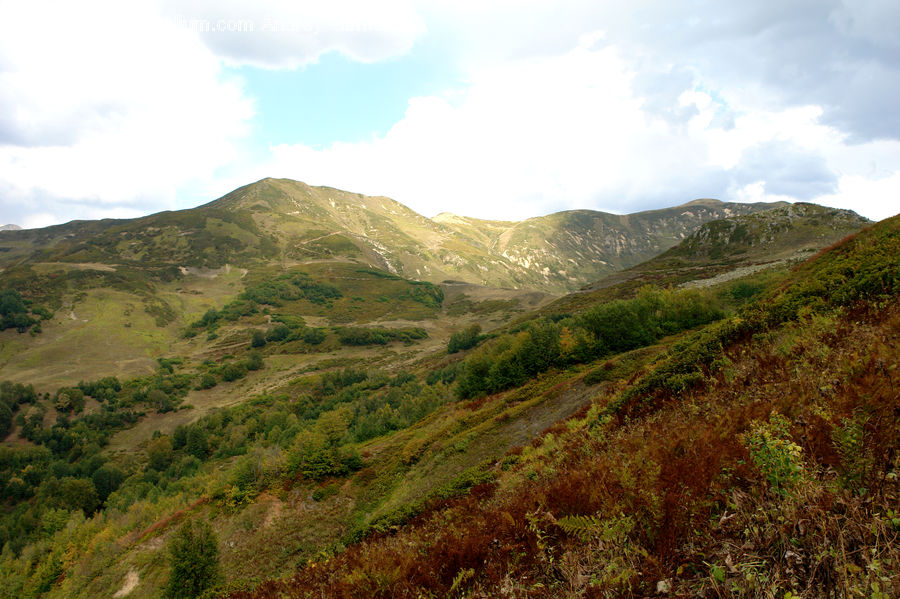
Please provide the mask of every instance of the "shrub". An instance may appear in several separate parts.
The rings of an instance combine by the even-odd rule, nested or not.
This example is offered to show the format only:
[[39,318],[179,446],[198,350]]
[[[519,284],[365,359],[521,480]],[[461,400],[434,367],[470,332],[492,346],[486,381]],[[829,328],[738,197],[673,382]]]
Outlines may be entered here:
[[172,599],[194,599],[217,584],[221,577],[218,558],[218,541],[210,526],[206,522],[187,520],[174,535],[169,544],[169,557],[171,572],[166,589],[166,596]]
[[790,440],[788,429],[790,424],[784,417],[778,414],[773,414],[768,423],[755,422],[751,424],[751,430],[747,437],[747,446],[754,462],[766,478],[775,492],[784,495],[800,481],[803,471],[801,455],[801,448]]
[[202,390],[213,388],[217,385],[217,381],[214,375],[210,373],[204,373],[201,378],[196,388]]
[[244,364],[247,370],[252,371],[256,371],[261,369],[264,364],[262,354],[258,351],[250,351]]
[[302,338],[304,342],[310,345],[319,345],[326,339],[327,335],[326,331],[322,328],[309,328],[304,331]]
[[267,342],[265,334],[261,331],[257,330],[253,332],[251,340],[251,346],[254,348],[259,348],[265,346]]
[[244,365],[232,364],[227,364],[222,368],[221,373],[222,379],[227,382],[231,382],[243,378],[246,374],[246,368]]
[[172,461],[173,457],[173,450],[172,445],[168,437],[162,436],[150,441],[147,447],[148,463],[148,467],[153,470],[162,471],[166,469]]
[[4,438],[10,431],[12,426],[12,412],[8,406],[4,403],[0,401],[0,439]]
[[276,342],[283,341],[288,338],[291,333],[291,331],[289,327],[283,324],[278,324],[268,330],[265,336],[265,341],[272,342]]
[[461,351],[469,349],[478,344],[481,340],[481,328],[479,324],[475,323],[461,331],[454,332],[449,339],[447,351],[452,354]]

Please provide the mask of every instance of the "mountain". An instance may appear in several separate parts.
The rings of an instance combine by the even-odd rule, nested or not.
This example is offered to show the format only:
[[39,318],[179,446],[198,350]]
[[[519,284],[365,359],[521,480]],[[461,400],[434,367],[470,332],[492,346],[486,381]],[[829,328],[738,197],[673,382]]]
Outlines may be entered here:
[[849,210],[829,208],[807,203],[797,203],[780,206],[760,213],[734,216],[705,223],[676,245],[642,263],[606,276],[584,287],[581,292],[563,297],[543,309],[548,312],[572,310],[598,301],[630,296],[643,285],[699,287],[712,285],[743,277],[757,272],[788,267],[808,258],[817,252],[868,225],[870,221]]
[[243,267],[275,262],[288,266],[312,260],[349,260],[379,268],[404,277],[435,282],[454,280],[497,287],[529,288],[551,293],[569,292],[614,271],[640,263],[675,244],[708,220],[769,210],[778,204],[739,204],[700,199],[678,207],[621,215],[585,210],[562,212],[518,222],[492,221],[442,214],[431,220],[386,197],[374,197],[282,179],[265,179],[236,190],[215,201],[193,209],[160,213],[132,220],[76,221],[63,225],[6,234],[0,243],[0,266],[41,262],[94,263],[150,268],[220,268],[226,264]]
[[0,225],[0,231],[17,231],[23,229],[19,226],[14,224],[7,224],[5,225]]
[[[899,590],[883,564],[895,558],[897,471],[896,383],[900,220],[891,218],[822,250],[832,237],[860,223],[853,214],[803,205],[711,222],[671,251],[632,268],[639,276],[556,300],[541,292],[407,279],[369,263],[368,242],[348,233],[305,238],[312,221],[383,230],[400,244],[437,231],[481,248],[519,225],[447,216],[394,227],[415,217],[388,201],[343,207],[333,191],[314,188],[333,201],[288,204],[273,185],[232,195],[199,209],[129,221],[76,223],[29,235],[14,234],[0,278],[0,433],[7,435],[0,446],[0,597],[156,597],[176,575],[175,563],[204,553],[219,564],[222,584],[209,597],[598,596],[714,596],[716,587],[740,597],[789,587],[808,596],[841,594],[840,588]],[[690,290],[677,285],[701,279],[709,286]],[[193,568],[205,586],[218,582]],[[740,272],[747,261],[766,270]]]
[[[896,327],[900,319],[900,217],[886,220],[808,261],[784,279],[776,290],[729,317],[646,350],[614,356],[586,372],[550,372],[516,389],[459,408],[467,428],[489,429],[501,440],[521,401],[557,402],[562,396],[583,397],[581,409],[523,446],[515,447],[466,474],[466,490],[454,498],[441,493],[412,513],[386,522],[346,550],[311,560],[298,571],[244,591],[222,592],[232,598],[475,596],[479,597],[756,597],[790,587],[790,596],[834,597],[877,590],[878,596],[899,596],[900,578],[884,563],[897,557],[898,448],[896,374],[890,370],[900,357]],[[480,438],[472,434],[465,442],[474,447]],[[434,451],[430,444],[417,455],[428,456]]]
[[705,222],[732,216],[766,211],[784,204],[729,204],[714,200],[697,200],[680,206],[625,215],[617,215],[587,210],[566,211],[518,222],[481,221],[444,214],[435,219],[471,238],[487,238],[490,252],[539,275],[536,285],[555,290],[573,290],[604,275],[643,262],[679,242]]

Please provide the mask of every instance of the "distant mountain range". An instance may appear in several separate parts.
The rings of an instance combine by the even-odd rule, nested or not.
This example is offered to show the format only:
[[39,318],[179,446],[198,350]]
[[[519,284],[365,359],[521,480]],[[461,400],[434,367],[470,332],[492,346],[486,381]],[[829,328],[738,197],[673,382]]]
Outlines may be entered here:
[[23,229],[19,226],[15,224],[8,224],[4,225],[0,225],[0,231],[16,231],[21,230]]
[[622,215],[586,210],[566,211],[520,221],[491,221],[443,213],[430,220],[390,198],[369,196],[283,179],[262,179],[201,207],[126,220],[76,221],[61,225],[6,234],[0,243],[0,264],[50,262],[98,263],[153,267],[218,268],[227,264],[248,267],[256,264],[277,262],[286,266],[316,260],[353,261],[380,268],[404,277],[435,282],[454,280],[499,287],[530,288],[552,293],[570,292],[613,272],[639,264],[687,238],[703,224],[718,219],[753,214],[785,206],[780,203],[741,204],[708,199],[693,201],[676,207]]

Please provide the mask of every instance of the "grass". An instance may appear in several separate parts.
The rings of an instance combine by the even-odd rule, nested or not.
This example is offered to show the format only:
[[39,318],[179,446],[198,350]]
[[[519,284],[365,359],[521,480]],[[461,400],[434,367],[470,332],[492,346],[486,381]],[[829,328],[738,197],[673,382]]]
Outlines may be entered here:
[[[328,306],[292,301],[220,327],[217,340],[172,341],[186,321],[158,327],[139,294],[121,289],[84,289],[75,314],[90,307],[91,322],[62,322],[47,342],[105,343],[95,330],[120,324],[126,337],[142,348],[164,345],[163,355],[186,357],[185,370],[201,368],[200,358],[239,361],[246,355],[250,328],[268,328],[267,317],[280,310],[310,322],[425,323],[431,337],[421,344],[291,355],[270,342],[265,368],[237,382],[190,393],[185,401],[195,408],[151,416],[116,436],[107,450],[123,468],[142,477],[145,443],[156,431],[167,432],[204,414],[223,421],[240,411],[216,409],[229,404],[257,412],[224,430],[243,439],[249,456],[207,458],[197,474],[174,479],[85,522],[75,519],[55,537],[40,540],[20,562],[4,555],[0,570],[11,581],[25,578],[49,551],[68,551],[63,577],[48,596],[95,596],[116,591],[132,566],[143,580],[134,596],[150,595],[164,585],[168,567],[160,543],[184,513],[212,520],[221,542],[223,564],[232,585],[246,589],[265,577],[297,576],[262,584],[255,596],[333,593],[346,596],[499,596],[556,596],[653,594],[657,580],[670,580],[679,594],[745,592],[727,562],[743,573],[775,571],[779,585],[794,584],[784,552],[797,538],[809,556],[824,549],[822,539],[845,526],[877,553],[874,561],[853,561],[862,570],[844,576],[842,589],[853,592],[896,581],[873,565],[896,557],[889,531],[875,516],[897,498],[894,482],[867,488],[868,504],[847,481],[871,480],[870,466],[893,442],[888,421],[893,380],[884,370],[897,357],[898,308],[880,290],[897,278],[893,270],[877,270],[886,260],[857,262],[878,244],[865,234],[857,240],[859,253],[798,268],[790,280],[803,284],[792,299],[847,296],[845,306],[864,298],[872,309],[809,313],[778,303],[791,314],[755,337],[731,339],[715,369],[699,368],[704,380],[680,393],[664,393],[640,410],[607,410],[629,388],[652,376],[680,337],[602,362],[546,372],[517,389],[455,404],[447,387],[444,405],[406,429],[348,447],[363,453],[364,468],[350,477],[316,483],[282,473],[239,498],[227,495],[235,467],[269,451],[276,461],[287,455],[267,434],[320,409],[336,417],[353,402],[318,407],[314,390],[320,375],[351,364],[412,369],[422,377],[429,367],[452,363],[441,349],[452,330],[488,315],[499,319],[516,294],[460,298],[473,303],[452,319],[416,291],[427,288],[346,262],[302,265],[312,276],[342,286],[343,296]],[[178,311],[199,316],[281,268],[248,266],[246,271],[224,269],[213,279],[195,275],[154,284],[153,294]],[[749,451],[745,436],[776,411],[792,424],[785,433],[804,451],[804,474],[793,487],[797,494],[773,492]],[[784,533],[776,516],[785,513],[797,528],[803,503],[817,507],[826,533],[805,537]],[[759,550],[737,554],[753,525],[761,531],[752,541]],[[828,521],[824,508],[830,500],[850,517]],[[125,328],[123,318],[141,318],[145,338]],[[558,523],[580,516],[597,525],[567,529]],[[871,455],[853,443],[862,429],[874,448]],[[876,237],[887,259],[897,254],[890,240]],[[863,274],[850,284],[840,279],[847,270]],[[121,305],[121,313],[106,314],[100,305]],[[857,406],[865,405],[871,417],[862,421]],[[845,440],[839,453],[833,446],[840,433]],[[11,582],[2,592],[21,595]],[[117,332],[108,341],[125,346]],[[833,266],[826,277],[817,267]],[[847,422],[866,422],[855,430]]]

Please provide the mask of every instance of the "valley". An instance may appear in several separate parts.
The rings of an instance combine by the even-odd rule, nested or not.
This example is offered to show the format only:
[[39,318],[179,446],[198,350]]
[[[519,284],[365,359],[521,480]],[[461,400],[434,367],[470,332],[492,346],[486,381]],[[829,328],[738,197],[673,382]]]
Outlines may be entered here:
[[[733,204],[708,199],[630,216],[575,210],[516,222],[481,220],[444,213],[429,220],[391,199],[266,178],[198,208],[120,221],[74,222],[44,229],[0,232],[0,280],[4,327],[0,338],[0,425],[8,419],[0,452],[2,597],[161,597],[170,579],[169,547],[184,521],[207,522],[216,540],[218,572],[208,597],[556,597],[652,595],[662,586],[673,596],[758,596],[777,591],[852,593],[872,586],[900,591],[900,580],[886,564],[899,558],[895,509],[898,493],[896,389],[900,220],[871,223],[852,212],[807,204]],[[850,527],[867,553],[823,557],[840,527]],[[805,523],[804,504],[822,517],[818,527]]]

